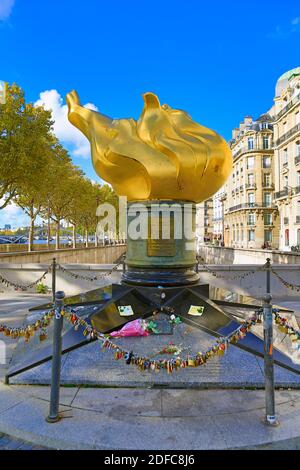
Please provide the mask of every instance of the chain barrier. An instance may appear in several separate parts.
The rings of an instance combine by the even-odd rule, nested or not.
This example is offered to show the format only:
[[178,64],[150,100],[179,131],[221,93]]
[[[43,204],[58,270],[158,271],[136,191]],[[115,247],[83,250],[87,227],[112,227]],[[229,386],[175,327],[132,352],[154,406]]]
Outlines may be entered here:
[[[285,334],[289,336],[292,342],[297,342],[298,344],[298,349],[300,349],[300,330],[295,329],[292,325],[290,325],[287,319],[281,315],[279,314],[280,310],[276,308],[272,308],[272,312],[274,316],[274,321],[275,325],[280,332]],[[258,314],[263,315],[263,308],[260,308],[257,312]]]
[[32,283],[25,285],[19,284],[15,282],[11,281],[4,277],[0,274],[0,283],[4,284],[7,287],[14,287],[15,290],[20,290],[24,291],[33,287],[37,285],[42,281],[45,280],[46,276],[50,271],[51,273],[52,263],[48,268],[37,280],[32,282]]
[[4,336],[9,337],[13,339],[17,339],[21,337],[25,337],[24,338],[27,343],[34,335],[36,331],[41,330],[39,338],[41,342],[47,338],[47,333],[46,329],[50,324],[51,321],[55,315],[55,310],[51,310],[45,313],[42,317],[29,325],[17,328],[13,328],[6,325],[0,324],[0,333],[4,334]]
[[[255,274],[255,272],[259,272],[266,271],[268,267],[267,263],[260,267],[255,270],[247,271],[240,275],[229,276],[223,275],[212,269],[208,267],[208,266],[205,262],[204,258],[198,255],[197,254],[196,258],[208,273],[217,278],[223,279],[230,280],[244,279],[250,275]],[[271,267],[269,269],[274,276],[287,288],[295,291],[300,292],[300,285],[291,283],[285,279],[279,274]]]
[[286,280],[280,275],[271,267],[271,269],[270,267],[272,273],[285,287],[294,291],[300,292],[300,285],[294,284]]
[[63,267],[61,264],[57,263],[57,267],[64,273],[75,279],[78,279],[91,282],[95,282],[95,281],[103,279],[110,276],[122,265],[124,260],[124,255],[119,262],[109,271],[105,273],[98,276],[95,276],[91,277],[83,275],[77,274],[70,270]]
[[226,276],[228,275],[221,274],[214,270],[208,267],[208,266],[205,262],[204,258],[198,255],[197,254],[196,258],[199,263],[203,266],[205,270],[213,276],[220,279],[232,280],[243,279],[260,271],[265,271],[267,263],[266,263],[262,266],[258,267],[256,270],[252,270],[245,272],[244,273],[231,276]]
[[[128,351],[115,344],[105,335],[101,333],[94,328],[83,319],[79,318],[74,312],[68,313],[64,312],[65,318],[78,330],[80,325],[83,329],[83,334],[87,340],[96,339],[102,343],[102,348],[108,350],[113,350],[115,360],[124,359],[128,365],[132,364],[142,371],[154,371],[158,372],[163,369],[170,373],[181,368],[192,367],[197,367],[206,364],[207,361],[216,356],[223,356],[227,350],[230,344],[235,344],[240,340],[244,338],[253,325],[261,322],[260,316],[257,312],[249,319],[245,320],[240,326],[229,335],[225,337],[218,338],[216,342],[205,352],[198,352],[195,354],[189,354],[183,358],[177,356],[170,359],[154,359],[136,354],[132,351]],[[161,354],[169,353],[170,352],[162,349]],[[178,353],[178,348],[174,348],[174,352]]]
[[[106,277],[108,277],[122,265],[125,257],[122,257],[118,264],[117,264],[109,271],[99,276],[88,277],[83,275],[77,274],[68,269],[64,268],[60,263],[56,263],[56,267],[66,274],[75,279],[79,279],[87,281],[92,282],[103,279]],[[0,274],[0,282],[7,287],[12,287],[16,290],[27,291],[25,290],[32,288],[40,283],[45,279],[47,274],[51,273],[53,265],[53,261],[44,273],[36,280],[26,285],[19,284],[6,278]]]

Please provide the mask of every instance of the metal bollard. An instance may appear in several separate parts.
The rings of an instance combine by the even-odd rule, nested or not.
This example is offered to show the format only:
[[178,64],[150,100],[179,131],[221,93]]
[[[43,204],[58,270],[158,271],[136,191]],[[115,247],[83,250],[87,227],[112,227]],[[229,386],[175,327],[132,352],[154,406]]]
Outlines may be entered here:
[[270,293],[267,293],[263,298],[264,303],[263,310],[264,343],[264,365],[265,387],[265,398],[266,410],[265,423],[270,426],[277,426],[279,423],[276,417],[275,408],[274,372],[273,349],[273,322],[272,305],[271,303],[272,297]]
[[59,409],[60,380],[61,370],[61,361],[62,339],[63,317],[61,313],[64,303],[65,293],[61,291],[57,291],[55,295],[55,316],[54,321],[53,344],[52,369],[51,387],[50,402],[50,409],[49,416],[45,419],[49,423],[54,423],[60,420]]
[[52,263],[52,300],[54,304],[55,300],[56,290],[56,259],[54,256]]

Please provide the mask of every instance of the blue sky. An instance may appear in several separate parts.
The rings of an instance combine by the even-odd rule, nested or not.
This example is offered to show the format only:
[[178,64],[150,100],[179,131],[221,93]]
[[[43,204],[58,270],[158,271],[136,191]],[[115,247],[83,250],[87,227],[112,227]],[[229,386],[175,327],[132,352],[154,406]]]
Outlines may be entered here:
[[[141,93],[150,90],[158,94],[162,103],[166,102],[173,107],[185,109],[198,122],[214,129],[229,140],[232,130],[246,114],[255,117],[271,108],[277,78],[285,71],[300,65],[300,5],[298,0],[273,0],[242,2],[233,0],[206,2],[198,0],[84,0],[0,0],[0,41],[1,47],[0,80],[16,82],[24,88],[28,100],[42,102],[53,108],[56,121],[55,132],[71,152],[75,163],[81,166],[90,178],[98,180],[90,162],[88,146],[82,137],[66,124],[64,102],[66,93],[75,87],[84,104],[89,103],[111,117],[138,117],[142,107]],[[0,215],[0,227],[11,215],[13,207]]]

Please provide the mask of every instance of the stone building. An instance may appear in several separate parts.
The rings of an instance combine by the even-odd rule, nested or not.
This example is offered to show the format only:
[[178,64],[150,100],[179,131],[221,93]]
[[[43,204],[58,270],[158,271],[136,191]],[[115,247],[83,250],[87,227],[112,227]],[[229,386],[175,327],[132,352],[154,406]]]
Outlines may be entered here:
[[232,139],[229,143],[233,154],[233,171],[225,186],[221,201],[224,205],[224,245],[239,248],[251,248],[255,249],[268,248],[278,249],[279,243],[279,222],[278,211],[274,203],[274,176],[273,119],[270,113],[261,115],[255,122],[250,116],[246,116],[240,126],[232,131]]
[[280,225],[279,248],[282,250],[294,250],[299,249],[300,245],[300,66],[283,74],[277,82],[276,87],[273,110],[274,118],[274,140],[275,146],[274,150],[275,170],[275,201],[278,207],[280,216]]
[[211,198],[197,205],[196,226],[197,224],[196,231],[197,237],[199,243],[210,243],[213,239],[213,202],[212,198]]

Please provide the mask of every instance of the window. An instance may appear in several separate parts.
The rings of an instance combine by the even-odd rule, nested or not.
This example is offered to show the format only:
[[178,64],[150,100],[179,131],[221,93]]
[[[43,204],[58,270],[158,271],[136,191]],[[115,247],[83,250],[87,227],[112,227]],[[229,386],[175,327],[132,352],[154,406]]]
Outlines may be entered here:
[[283,165],[287,165],[288,163],[288,150],[287,148],[283,150]]
[[271,166],[271,157],[269,156],[263,156],[262,159],[263,164],[263,168],[270,168]]
[[255,214],[253,213],[249,213],[248,216],[248,225],[255,225]]
[[300,124],[300,113],[299,110],[296,114],[295,112],[295,125],[296,125]]
[[288,178],[287,174],[284,178],[284,187],[287,188],[288,188]]
[[296,144],[296,157],[300,157],[300,141],[297,141]]
[[263,181],[264,187],[270,187],[271,183],[271,174],[269,173],[265,173],[263,176]]
[[248,140],[248,148],[249,150],[253,150],[254,148],[254,142],[253,137],[249,137]]
[[249,157],[247,159],[247,169],[253,169],[254,167],[255,157],[253,156]]
[[272,231],[270,230],[264,230],[264,242],[268,242],[268,243],[272,242]]
[[288,248],[289,244],[289,229],[286,229],[285,232],[285,246],[287,246]]
[[287,131],[287,122],[284,122],[283,125],[283,133],[284,135]]
[[248,232],[248,240],[249,242],[254,241],[255,241],[255,231],[254,229],[250,229]]
[[249,173],[248,176],[248,182],[249,186],[253,186],[254,184],[254,175],[253,173]]
[[267,192],[264,192],[263,199],[263,205],[266,207],[270,207],[271,205],[272,200],[272,196],[271,193]]
[[297,172],[296,186],[299,187],[300,187],[300,171]]
[[265,213],[264,216],[264,225],[268,226],[271,225],[272,225],[272,214],[268,213]]
[[269,149],[269,138],[268,136],[264,136],[263,139],[263,149]]
[[248,202],[250,207],[253,207],[255,202],[255,194],[252,192],[251,191],[248,195]]

